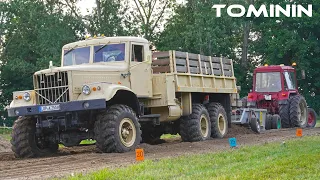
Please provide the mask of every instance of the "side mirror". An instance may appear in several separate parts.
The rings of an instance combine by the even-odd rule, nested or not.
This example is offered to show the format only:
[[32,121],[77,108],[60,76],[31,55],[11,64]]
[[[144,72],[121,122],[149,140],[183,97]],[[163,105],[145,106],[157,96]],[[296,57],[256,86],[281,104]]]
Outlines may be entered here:
[[302,80],[306,79],[305,70],[301,70],[301,79],[304,79]]

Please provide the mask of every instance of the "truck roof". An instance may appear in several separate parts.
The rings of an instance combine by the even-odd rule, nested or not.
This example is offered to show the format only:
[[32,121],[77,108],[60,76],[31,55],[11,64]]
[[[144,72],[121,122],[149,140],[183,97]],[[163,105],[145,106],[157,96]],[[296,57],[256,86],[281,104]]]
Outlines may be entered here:
[[79,41],[70,43],[63,46],[63,49],[67,49],[72,48],[76,46],[82,47],[83,46],[93,45],[100,44],[105,44],[109,42],[131,42],[144,43],[148,43],[150,42],[146,39],[141,37],[123,36],[118,36],[114,37],[94,37]]
[[253,71],[258,72],[262,72],[277,71],[290,70],[294,70],[294,68],[290,66],[275,65],[272,65],[268,66],[262,66],[258,67]]

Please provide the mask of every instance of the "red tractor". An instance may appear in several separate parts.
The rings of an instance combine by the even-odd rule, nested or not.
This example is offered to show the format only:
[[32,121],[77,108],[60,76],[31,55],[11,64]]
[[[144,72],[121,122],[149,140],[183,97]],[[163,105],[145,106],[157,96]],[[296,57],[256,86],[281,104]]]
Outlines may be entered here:
[[[257,68],[254,70],[253,79],[253,88],[244,101],[245,106],[253,108],[266,109],[269,115],[267,118],[267,124],[272,124],[272,117],[277,116],[282,128],[301,127],[314,127],[316,122],[316,116],[313,110],[311,109],[308,110],[307,104],[305,98],[300,94],[299,94],[296,76],[296,70],[290,66],[278,65],[270,66],[266,65]],[[271,125],[266,125],[266,129],[271,129]]]

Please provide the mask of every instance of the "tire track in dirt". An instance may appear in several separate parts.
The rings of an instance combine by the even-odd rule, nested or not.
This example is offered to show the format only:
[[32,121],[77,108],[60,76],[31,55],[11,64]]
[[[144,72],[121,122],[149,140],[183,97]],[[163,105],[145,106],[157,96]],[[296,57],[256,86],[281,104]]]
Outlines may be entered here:
[[[115,168],[129,165],[135,163],[135,152],[131,152],[119,154],[115,153],[108,153],[102,154],[96,152],[95,146],[88,146],[84,147],[62,148],[56,156],[52,157],[19,160],[14,158],[12,153],[0,153],[0,179],[44,179],[69,175],[72,173],[87,172],[104,168]],[[151,145],[143,144],[139,146],[145,150],[145,159],[157,160],[163,158],[175,157],[190,154],[197,154],[213,152],[217,152],[230,149],[229,147],[228,138],[220,139],[214,139],[202,142],[188,143],[190,142],[181,142],[181,138],[169,139],[166,143],[155,145]],[[271,130],[258,134],[246,133],[237,135],[237,131],[233,131],[226,137],[236,137],[239,146],[262,144],[273,142],[281,142],[288,139],[296,138],[295,129],[284,129],[280,130]],[[320,134],[320,128],[316,128],[312,129],[304,129],[303,134],[305,136]]]

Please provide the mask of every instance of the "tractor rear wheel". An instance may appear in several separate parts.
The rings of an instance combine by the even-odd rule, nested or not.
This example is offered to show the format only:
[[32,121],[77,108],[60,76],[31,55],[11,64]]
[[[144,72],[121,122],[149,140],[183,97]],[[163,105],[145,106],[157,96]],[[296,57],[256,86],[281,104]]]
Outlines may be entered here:
[[317,114],[316,113],[312,108],[308,108],[308,122],[307,127],[315,127],[317,118]]
[[227,115],[225,110],[223,106],[219,103],[212,102],[207,105],[207,108],[209,113],[211,124],[211,137],[216,138],[223,138],[228,132],[228,124]]
[[279,105],[279,113],[281,121],[281,127],[284,128],[289,128],[291,127],[290,118],[290,102],[286,103],[288,104],[283,104]]
[[308,116],[308,112],[307,105],[306,101],[303,96],[297,95],[290,97],[290,120],[293,126],[300,127],[306,127],[308,120],[307,122]]
[[96,144],[97,148],[105,153],[115,152],[113,153],[121,153],[131,151],[141,142],[141,134],[140,125],[137,117],[135,113],[129,106],[125,105],[112,105],[111,107],[97,115],[97,119],[95,123],[95,127],[94,129]]
[[190,142],[203,141],[209,139],[211,134],[211,123],[209,118],[209,114],[206,108],[201,104],[194,104],[192,110],[192,114],[188,115],[190,116],[182,117],[180,120],[180,133],[182,140],[186,142]]
[[281,119],[279,115],[276,114],[272,116],[272,120],[271,125],[272,129],[281,129]]
[[36,135],[36,119],[35,119],[31,117],[19,117],[15,122],[14,124],[12,133],[11,138],[12,136],[11,142],[12,146],[11,148],[14,153],[15,158],[26,158],[41,157],[50,155],[55,153],[58,149],[58,143],[54,143],[47,140],[43,137],[40,137]]

